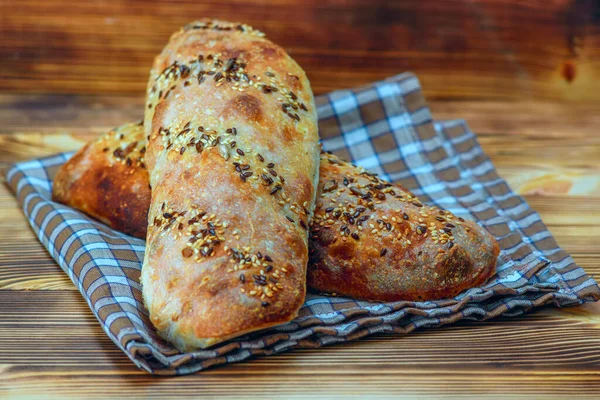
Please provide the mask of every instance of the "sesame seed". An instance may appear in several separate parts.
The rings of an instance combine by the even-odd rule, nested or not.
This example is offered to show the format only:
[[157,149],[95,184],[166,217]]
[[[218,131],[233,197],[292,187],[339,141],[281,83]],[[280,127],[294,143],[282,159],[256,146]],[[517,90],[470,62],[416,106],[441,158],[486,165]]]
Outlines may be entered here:
[[230,157],[229,150],[227,146],[223,144],[220,144],[218,147],[218,151],[221,156],[226,160],[228,160]]

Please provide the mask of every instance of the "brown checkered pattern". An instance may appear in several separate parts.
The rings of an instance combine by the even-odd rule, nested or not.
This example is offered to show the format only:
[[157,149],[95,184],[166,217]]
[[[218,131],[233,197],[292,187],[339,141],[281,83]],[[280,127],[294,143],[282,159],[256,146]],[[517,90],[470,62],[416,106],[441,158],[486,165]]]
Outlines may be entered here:
[[372,303],[344,298],[309,294],[297,318],[288,324],[235,339],[212,349],[182,354],[156,335],[143,306],[139,279],[145,242],[114,231],[74,210],[51,201],[51,180],[70,153],[17,164],[7,173],[7,178],[38,238],[80,291],[107,334],[139,367],[152,373],[169,375],[193,373],[215,365],[241,361],[255,355],[268,355],[296,348],[315,347],[356,339],[375,333],[387,332],[408,333],[417,328],[440,326],[463,319],[484,320],[501,315],[507,316],[518,315],[544,304],[567,306],[598,300],[600,296],[598,285],[559,247],[538,216],[498,175],[465,123],[461,121],[433,122],[417,80],[411,73],[402,75],[360,89],[339,91],[317,98],[321,138],[325,149],[381,175],[385,179],[401,183],[422,198],[465,218],[475,219],[496,237],[502,249],[498,262],[498,274],[483,286],[466,291],[455,298],[429,302]]

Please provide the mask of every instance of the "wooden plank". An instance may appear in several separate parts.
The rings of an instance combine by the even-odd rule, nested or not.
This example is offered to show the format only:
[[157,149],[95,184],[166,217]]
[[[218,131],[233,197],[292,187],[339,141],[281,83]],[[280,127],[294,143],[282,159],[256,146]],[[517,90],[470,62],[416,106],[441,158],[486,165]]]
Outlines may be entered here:
[[[580,195],[600,196],[600,167],[597,162],[600,157],[600,138],[597,134],[597,127],[600,123],[600,106],[596,104],[576,104],[562,105],[558,103],[545,101],[541,102],[523,101],[518,102],[444,101],[435,101],[430,104],[435,119],[464,118],[478,135],[479,141],[498,169],[501,175],[506,178],[515,190],[521,194]],[[78,148],[86,141],[123,122],[138,119],[141,113],[142,100],[137,97],[93,96],[19,95],[0,95],[0,120],[5,121],[0,131],[10,135],[0,135],[0,152],[4,161],[16,161]],[[544,154],[533,159],[534,154]]]
[[174,379],[158,379],[140,371],[106,337],[77,293],[36,291],[22,292],[0,290],[0,301],[5,311],[0,316],[0,352],[2,359],[0,389],[13,396],[43,395],[88,397],[157,396],[260,396],[271,397],[351,395],[357,397],[399,394],[435,396],[508,394],[516,397],[526,395],[600,394],[600,351],[599,310],[597,304],[566,310],[549,308],[518,318],[502,318],[486,323],[463,323],[439,329],[418,331],[407,336],[379,335],[351,343],[318,349],[300,350],[209,370],[196,375]]
[[29,132],[54,132],[67,131],[71,133],[86,133],[95,132],[99,134],[128,121],[140,120],[143,116],[144,96],[85,96],[49,94],[45,95],[27,94],[0,94],[0,120],[4,121],[0,129],[0,133]]
[[284,47],[307,71],[316,93],[367,83],[408,70],[418,72],[429,98],[553,99],[595,102],[600,98],[599,62],[600,24],[597,16],[600,5],[592,0],[570,0],[513,2],[504,0],[450,0],[433,2],[376,0],[320,1],[275,0],[266,2],[235,0],[169,1],[149,3],[141,0],[105,0],[90,2],[20,0],[0,2],[0,90],[17,92],[98,93],[128,93],[143,96],[147,75],[153,58],[162,48],[173,31],[195,18],[207,16],[243,21],[264,30],[270,38]]
[[479,134],[489,134],[501,136],[522,136],[531,138],[540,137],[567,140],[571,138],[579,138],[598,139],[596,126],[600,123],[600,103],[592,103],[565,104],[560,102],[548,101],[547,99],[531,101],[522,98],[515,101],[447,101],[433,100],[428,103],[435,120],[462,119],[468,122],[471,129]]
[[[428,104],[435,120],[464,119],[479,136],[491,135],[500,137],[510,135],[515,141],[517,135],[532,139],[543,137],[566,141],[570,138],[578,139],[598,140],[597,128],[600,124],[600,103],[572,103],[566,104],[545,99],[532,101],[521,99],[514,101],[495,101],[467,100],[459,101],[439,100],[428,98]],[[119,125],[127,121],[141,120],[143,113],[144,95],[128,96],[104,95],[13,94],[0,93],[0,134],[19,132],[45,132],[69,131],[76,134],[102,131]],[[346,82],[336,89],[355,87],[352,82]],[[513,142],[506,141],[505,148]],[[577,141],[572,141],[569,145],[576,145]],[[508,148],[514,150],[516,146]]]

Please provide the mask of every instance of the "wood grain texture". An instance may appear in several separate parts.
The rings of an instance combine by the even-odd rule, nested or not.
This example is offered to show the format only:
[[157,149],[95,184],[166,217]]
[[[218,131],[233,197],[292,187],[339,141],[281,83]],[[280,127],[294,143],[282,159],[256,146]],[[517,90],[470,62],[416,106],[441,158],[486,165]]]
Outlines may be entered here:
[[476,397],[521,398],[527,394],[545,398],[559,398],[566,395],[592,395],[600,391],[600,335],[598,331],[598,307],[592,305],[563,311],[547,308],[523,317],[497,320],[492,323],[463,323],[440,329],[419,331],[407,336],[380,335],[348,344],[311,350],[301,350],[211,370],[195,375],[170,379],[157,379],[138,370],[106,337],[76,292],[20,292],[0,290],[0,301],[7,305],[0,324],[0,349],[3,355],[0,378],[0,387],[11,396],[48,398],[70,396],[90,398],[126,397],[137,398],[168,396],[215,396],[263,398],[351,397],[355,398],[393,396],[412,397],[418,395],[438,398],[458,398],[468,392]]
[[[71,2],[64,0],[5,0],[0,3],[0,172],[3,176],[8,163],[79,148],[86,141],[111,128],[142,117],[144,89],[151,61],[173,30],[195,18],[207,16],[238,19],[264,30],[269,38],[285,47],[307,72],[316,93],[365,84],[411,69],[419,75],[436,119],[465,118],[501,174],[537,210],[559,243],[588,273],[600,277],[600,134],[600,3],[590,0],[569,0],[514,2],[503,0],[388,1],[334,0],[248,2],[241,0],[161,1],[130,0]],[[463,323],[438,329],[418,331],[408,336],[381,335],[338,346],[292,352],[173,379],[157,379],[137,369],[103,332],[76,289],[36,239],[5,184],[0,186],[0,398],[137,398],[160,397],[298,398],[317,397],[340,398],[548,398],[600,398],[600,306],[596,304],[566,309],[546,308],[522,317],[479,323]]]
[[[568,397],[596,399],[600,394],[600,304],[565,309],[545,308],[519,318],[499,319],[483,323],[463,323],[433,330],[422,330],[406,336],[381,335],[342,345],[310,350],[301,350],[213,369],[191,376],[160,380],[137,369],[103,332],[75,287],[39,244],[5,184],[0,186],[0,397],[23,398],[122,398],[125,393],[130,398],[221,396],[232,398],[299,398],[316,397],[339,398],[527,398],[562,399]],[[597,125],[599,107],[589,104],[566,105],[544,102],[514,102],[435,101],[430,104],[435,118],[465,118],[502,175],[513,185],[522,174],[551,170],[562,178],[575,171],[600,179]],[[75,149],[89,139],[126,120],[133,120],[141,109],[141,99],[134,97],[89,96],[0,95],[0,172],[4,172],[9,162]],[[550,191],[531,192],[524,197],[537,210],[561,246],[590,274],[600,277],[600,191],[593,187],[585,193]]]
[[347,86],[356,86],[409,70],[416,72],[421,78],[428,98],[551,99],[592,102],[600,99],[600,3],[593,0],[568,0],[515,2],[504,0],[450,0],[425,2],[417,0],[346,0],[318,1],[275,0],[267,1],[223,0],[183,1],[103,0],[74,2],[66,0],[3,0],[0,4],[0,90],[13,92],[100,93],[126,93],[142,95],[152,59],[160,50],[171,33],[184,24],[200,17],[209,17],[240,20],[265,31],[270,39],[284,47],[306,70],[316,94]]

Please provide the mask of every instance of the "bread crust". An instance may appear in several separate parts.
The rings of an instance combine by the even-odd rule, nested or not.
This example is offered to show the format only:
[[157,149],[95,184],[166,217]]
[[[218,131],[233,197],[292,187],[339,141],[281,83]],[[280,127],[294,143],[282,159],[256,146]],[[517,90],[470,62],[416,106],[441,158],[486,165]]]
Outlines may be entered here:
[[159,333],[182,351],[204,348],[242,334],[287,322],[295,318],[305,298],[308,255],[308,225],[314,205],[318,175],[319,155],[316,111],[310,85],[303,70],[280,48],[249,27],[222,21],[205,20],[191,24],[173,35],[164,50],[155,60],[148,87],[145,126],[148,142],[146,157],[152,190],[145,256],[141,277],[144,299],[152,321]]
[[53,200],[80,210],[98,220],[117,230],[136,237],[145,238],[147,226],[147,216],[151,193],[144,161],[145,149],[142,122],[125,124],[112,130],[98,139],[87,144],[62,166],[54,179],[52,195]]
[[360,168],[351,165],[330,154],[323,154],[321,159],[319,192],[313,221],[311,226],[310,257],[307,279],[308,285],[318,291],[368,300],[387,301],[407,300],[411,301],[428,300],[454,297],[464,290],[481,284],[494,274],[499,247],[494,238],[483,228],[471,221],[467,221],[439,208],[425,205],[406,189],[386,182]]

